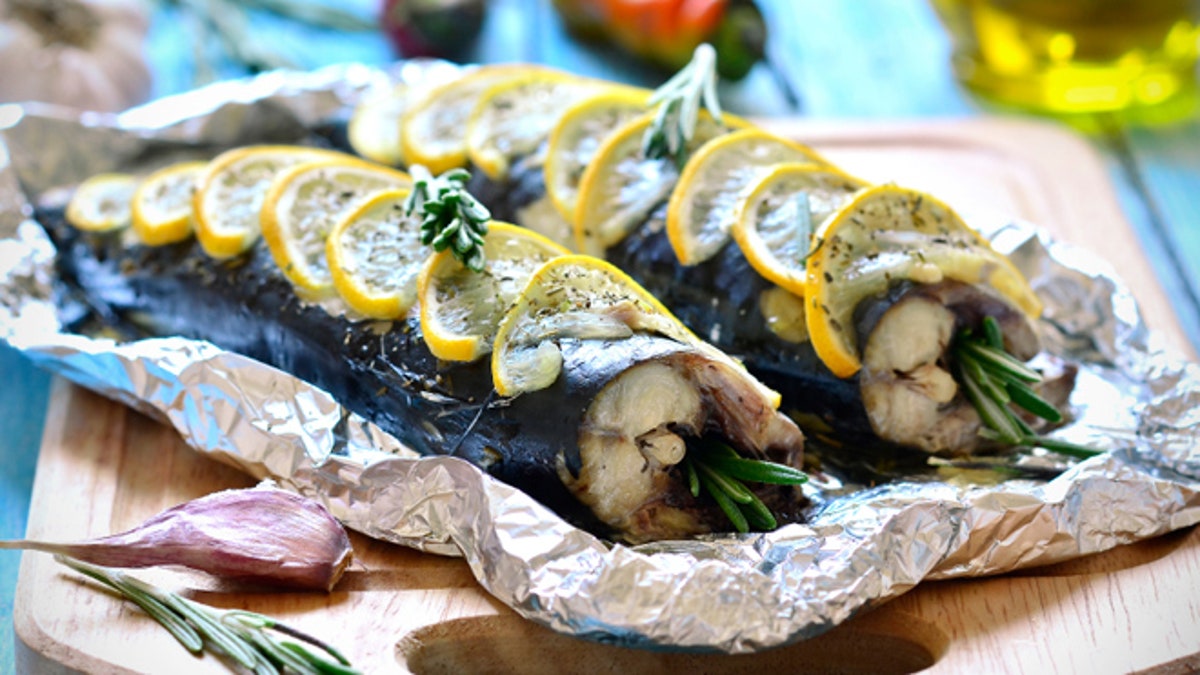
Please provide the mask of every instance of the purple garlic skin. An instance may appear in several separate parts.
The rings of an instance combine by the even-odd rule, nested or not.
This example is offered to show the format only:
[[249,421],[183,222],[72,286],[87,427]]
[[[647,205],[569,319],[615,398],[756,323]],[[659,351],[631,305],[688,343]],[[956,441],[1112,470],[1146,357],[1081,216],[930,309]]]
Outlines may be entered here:
[[123,568],[140,568],[173,564],[204,572],[216,577],[245,583],[309,590],[331,591],[352,559],[352,550],[344,527],[320,504],[310,499],[277,488],[261,488],[222,491],[170,508],[127,532],[69,545],[26,540],[0,543],[2,548],[23,548],[61,554],[100,566]]

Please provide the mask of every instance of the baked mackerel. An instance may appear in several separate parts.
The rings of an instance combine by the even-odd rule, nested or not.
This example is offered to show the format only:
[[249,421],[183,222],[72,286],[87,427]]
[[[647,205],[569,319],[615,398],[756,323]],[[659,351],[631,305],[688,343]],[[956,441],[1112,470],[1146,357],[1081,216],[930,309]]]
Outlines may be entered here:
[[[415,317],[392,321],[360,320],[299,299],[261,241],[242,256],[220,261],[205,255],[195,241],[157,247],[143,246],[120,234],[83,233],[67,225],[59,208],[42,208],[35,214],[57,244],[61,304],[65,317],[80,306],[88,308],[75,324],[98,323],[131,336],[181,336],[204,340],[284,370],[330,393],[345,407],[369,419],[420,454],[459,456],[527,493],[576,524],[604,536],[636,542],[729,530],[728,520],[709,499],[693,497],[678,466],[694,443],[720,441],[747,458],[769,460],[799,468],[804,438],[795,424],[777,410],[746,372],[678,341],[640,332],[627,339],[560,339],[563,371],[550,388],[509,398],[495,395],[487,360],[465,363],[441,362],[429,353]],[[757,485],[753,490],[783,523],[802,518],[803,497],[796,487]]]
[[[852,377],[838,377],[819,359],[806,335],[792,336],[771,327],[781,322],[804,323],[802,302],[757,273],[735,242],[729,241],[712,258],[688,267],[680,263],[666,233],[666,200],[662,201],[626,237],[606,250],[605,257],[657,297],[689,328],[719,348],[743,361],[753,375],[782,395],[782,410],[799,421],[808,434],[836,447],[884,450],[904,449],[948,457],[961,457],[998,447],[983,432],[983,422],[952,376],[952,342],[965,330],[978,331],[986,315],[1001,322],[1008,352],[1025,362],[1041,350],[1033,324],[1021,310],[986,286],[939,280],[933,283],[898,280],[883,292],[864,298],[854,313],[859,352],[864,356],[863,370]],[[542,166],[533,157],[514,164],[514,170],[501,182],[478,175],[471,189],[500,218],[519,222],[523,211],[545,195]],[[1075,367],[1048,359],[1044,382],[1037,387],[1039,395],[1056,407],[1064,407],[1074,386]],[[1038,430],[1046,425],[1031,417],[1027,422]]]

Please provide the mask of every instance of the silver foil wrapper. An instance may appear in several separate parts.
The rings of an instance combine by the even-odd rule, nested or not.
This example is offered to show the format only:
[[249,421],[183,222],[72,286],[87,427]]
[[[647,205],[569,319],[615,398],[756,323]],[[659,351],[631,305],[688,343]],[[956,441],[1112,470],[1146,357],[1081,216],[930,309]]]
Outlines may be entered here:
[[760,534],[662,542],[639,547],[615,546],[569,525],[529,497],[455,458],[422,458],[324,393],[285,373],[201,342],[168,337],[121,344],[62,332],[52,301],[55,251],[29,209],[40,196],[102,171],[134,166],[145,156],[188,155],[241,143],[292,141],[316,125],[344,118],[359,99],[401,81],[417,85],[450,76],[445,64],[414,62],[386,71],[351,65],[307,73],[271,73],[244,81],[222,83],[116,115],[81,114],[37,106],[0,106],[0,337],[46,368],[172,425],[194,449],[322,501],[347,526],[371,536],[435,553],[465,557],[481,586],[517,612],[558,632],[646,648],[749,652],[814,636],[928,579],[985,575],[1069,559],[1200,523],[1200,369],[1169,350],[1143,324],[1131,295],[1106,264],[1023,223],[982,227],[1031,279],[1048,307],[1040,327],[1048,350],[1083,365],[1071,405],[1076,421],[1056,435],[1110,451],[1077,464],[1049,482],[1011,481],[995,486],[901,480],[870,489],[830,491],[820,496],[810,522]]

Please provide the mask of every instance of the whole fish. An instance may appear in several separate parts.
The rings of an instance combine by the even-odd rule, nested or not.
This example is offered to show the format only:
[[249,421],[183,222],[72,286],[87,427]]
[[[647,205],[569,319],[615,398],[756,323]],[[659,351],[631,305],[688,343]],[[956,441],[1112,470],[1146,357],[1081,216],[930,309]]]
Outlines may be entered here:
[[[42,208],[35,214],[57,245],[63,311],[82,331],[90,321],[133,337],[175,335],[204,340],[284,370],[324,390],[349,409],[369,419],[420,454],[459,456],[536,498],[577,525],[606,536],[636,542],[730,529],[719,507],[690,493],[678,465],[693,444],[718,439],[745,457],[800,467],[804,437],[791,420],[777,411],[746,371],[680,342],[653,334],[635,333],[627,339],[559,339],[564,363],[560,377],[547,389],[508,398],[495,395],[487,359],[464,364],[439,361],[428,351],[416,316],[393,321],[360,320],[299,299],[261,241],[242,256],[224,260],[209,258],[195,241],[157,247],[143,246],[120,234],[82,233],[66,223],[60,208]],[[801,519],[804,499],[798,488],[762,485],[754,490],[783,523]]]

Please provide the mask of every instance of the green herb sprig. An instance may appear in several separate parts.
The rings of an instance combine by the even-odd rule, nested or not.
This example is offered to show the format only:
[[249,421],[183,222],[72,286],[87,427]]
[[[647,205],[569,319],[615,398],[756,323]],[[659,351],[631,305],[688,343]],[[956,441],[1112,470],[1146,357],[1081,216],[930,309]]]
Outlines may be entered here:
[[[206,649],[222,654],[256,675],[271,675],[289,672],[305,675],[350,675],[359,673],[342,654],[327,644],[264,615],[241,610],[220,610],[159,589],[145,582],[120,572],[89,564],[61,555],[55,555],[57,561],[99,582],[134,603],[159,623],[189,651],[198,655]],[[309,646],[317,648],[323,654],[310,650]]]
[[681,464],[692,497],[699,497],[702,490],[715,501],[738,532],[746,533],[753,527],[758,530],[771,530],[778,526],[773,514],[744,482],[751,482],[781,485],[800,485],[808,482],[807,474],[788,466],[766,461],[743,458],[727,445],[716,442],[704,442],[691,447]]
[[471,175],[464,169],[455,169],[435,177],[422,165],[414,165],[409,169],[413,179],[412,188],[403,205],[404,214],[421,216],[421,242],[439,252],[449,248],[453,256],[474,272],[483,271],[485,264],[483,247],[491,212],[471,195],[465,186]]
[[995,318],[988,315],[982,322],[983,334],[979,336],[967,329],[957,336],[951,355],[956,378],[963,386],[965,394],[979,413],[986,428],[983,433],[994,440],[1016,446],[1039,447],[1070,456],[1085,458],[1100,454],[1096,449],[1038,435],[1012,408],[1010,403],[1053,424],[1063,420],[1062,414],[1052,405],[1037,394],[1031,386],[1042,381],[1042,375],[1004,351],[1001,329]]
[[655,159],[671,157],[681,164],[686,160],[684,151],[688,142],[693,138],[701,108],[706,109],[718,123],[724,123],[716,89],[717,76],[716,67],[716,52],[711,45],[704,43],[697,47],[690,62],[657,90],[649,100],[650,105],[659,105],[657,115],[643,137],[642,152],[645,157]]

